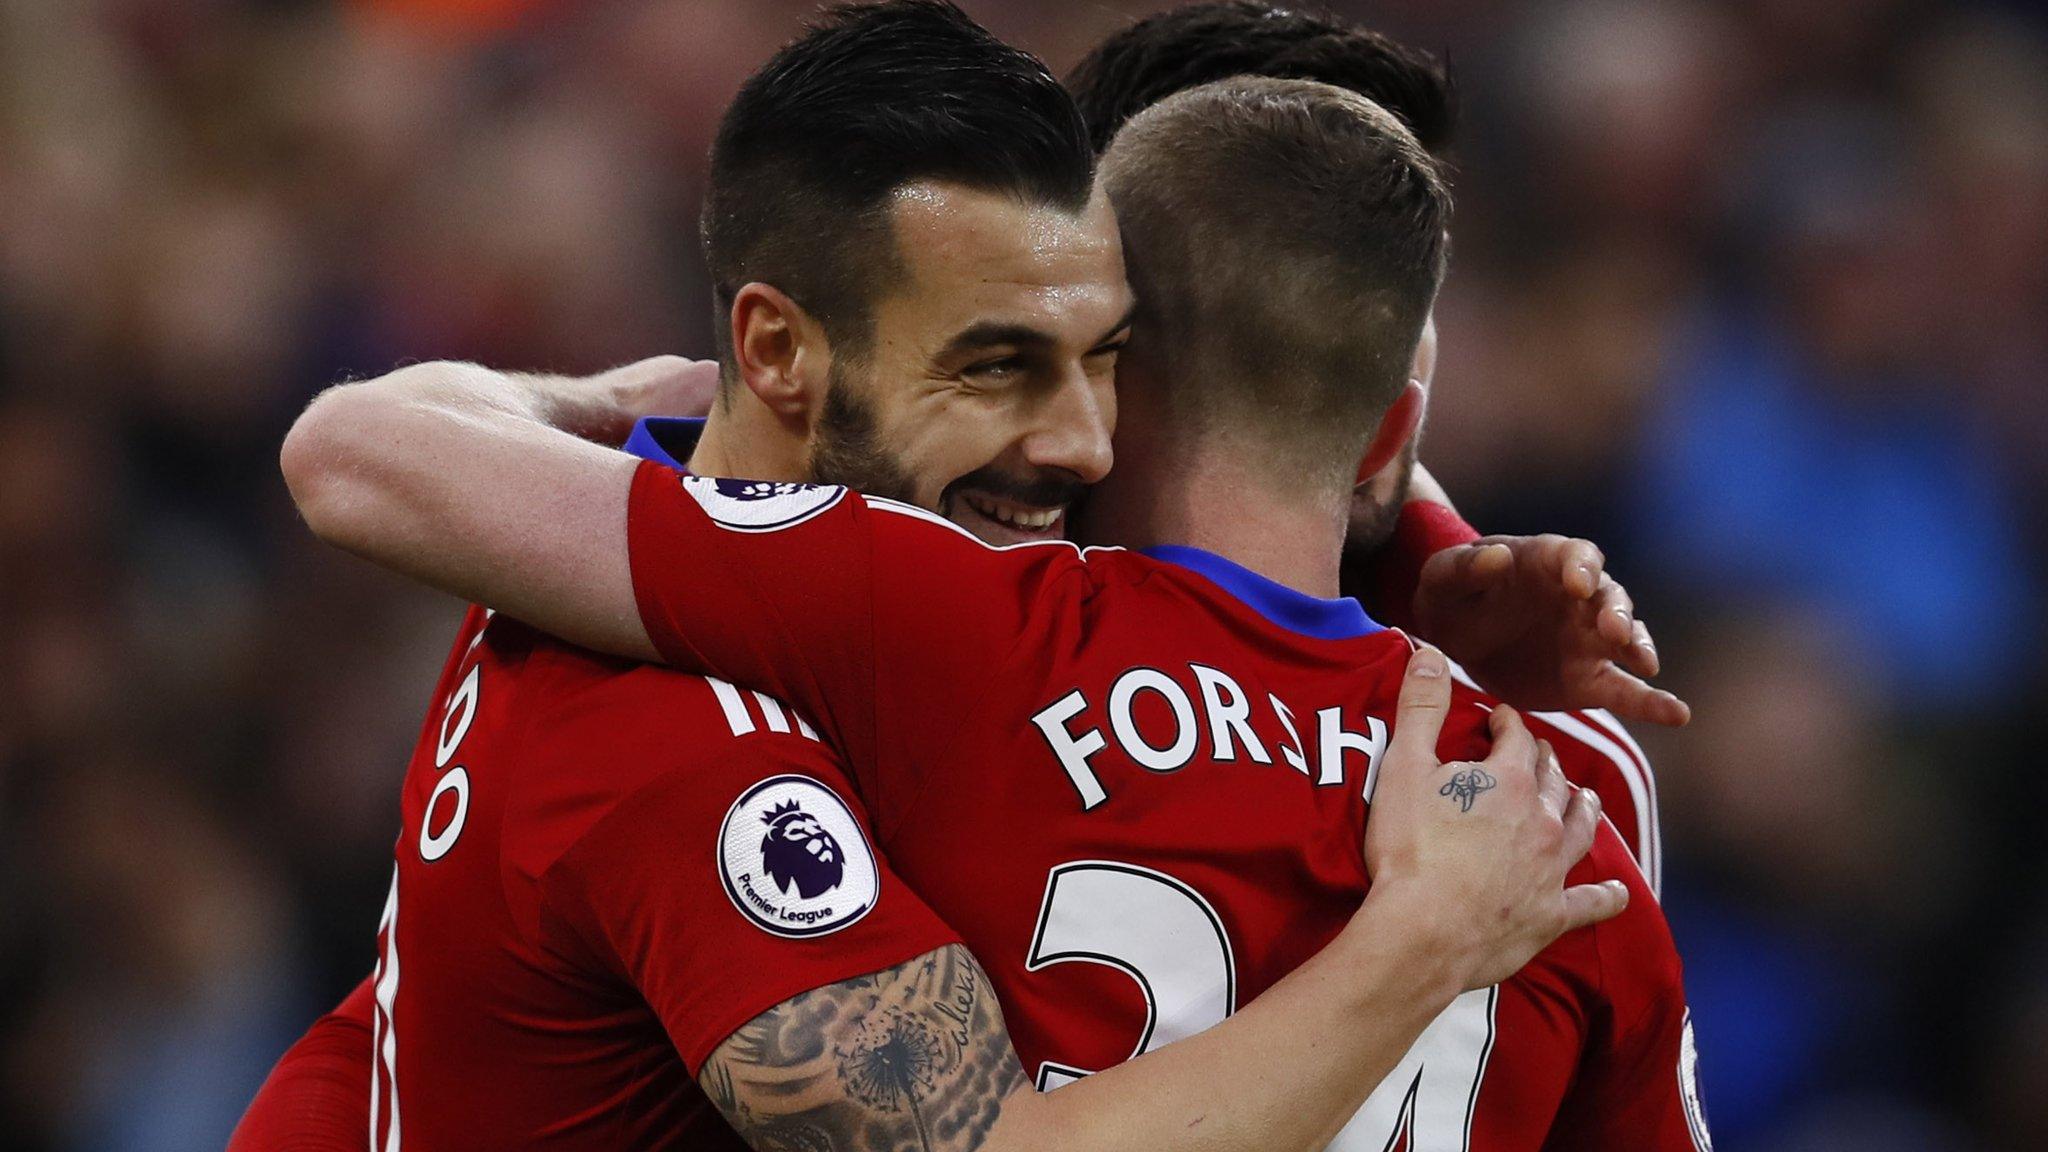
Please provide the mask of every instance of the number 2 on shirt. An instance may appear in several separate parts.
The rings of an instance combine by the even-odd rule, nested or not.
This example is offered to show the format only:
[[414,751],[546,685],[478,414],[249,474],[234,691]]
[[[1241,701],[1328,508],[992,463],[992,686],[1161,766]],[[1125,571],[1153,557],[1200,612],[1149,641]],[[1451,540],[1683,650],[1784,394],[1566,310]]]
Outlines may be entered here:
[[[1229,937],[1213,906],[1190,886],[1163,872],[1124,862],[1090,860],[1065,863],[1052,869],[1025,965],[1030,972],[1067,962],[1096,963],[1121,970],[1137,983],[1146,1000],[1146,1021],[1130,1056],[1134,1058],[1218,1024],[1236,1009],[1235,965]],[[1463,993],[1431,1025],[1330,1146],[1331,1152],[1381,1152],[1399,1135],[1412,1152],[1466,1152],[1474,1107],[1493,1041],[1496,988]],[[1040,1092],[1055,1089],[1089,1074],[1091,1070],[1051,1060],[1041,1063],[1035,1081]]]

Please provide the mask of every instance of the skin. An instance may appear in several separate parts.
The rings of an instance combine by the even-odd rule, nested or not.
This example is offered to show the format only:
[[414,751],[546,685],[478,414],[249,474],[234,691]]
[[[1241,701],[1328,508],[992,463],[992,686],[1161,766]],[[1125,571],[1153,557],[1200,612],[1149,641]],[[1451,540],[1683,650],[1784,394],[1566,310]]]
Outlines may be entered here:
[[[1151,1148],[1164,1131],[1189,1134],[1177,1147],[1321,1148],[1458,990],[1496,982],[1565,930],[1618,914],[1627,897],[1618,884],[1563,888],[1564,874],[1590,847],[1598,801],[1569,787],[1508,707],[1495,710],[1495,746],[1483,769],[1499,783],[1467,811],[1440,792],[1455,767],[1436,763],[1432,749],[1450,694],[1443,657],[1425,649],[1412,666],[1364,848],[1376,881],[1372,894],[1332,945],[1219,1027],[1043,1097],[1021,1084],[997,1009],[980,992],[987,979],[968,957],[936,954],[781,1005],[732,1036],[705,1066],[705,1089],[756,1147]],[[998,543],[1021,537],[1002,520],[1063,505],[1016,503],[1014,487],[1100,480],[1108,472],[1117,401],[1109,383],[1131,306],[1113,219],[1099,200],[1073,215],[967,189],[932,184],[894,205],[908,275],[877,305],[875,346],[836,371],[824,329],[769,285],[743,287],[733,310],[736,389],[713,412],[691,467],[702,473],[802,480],[818,452],[825,399],[835,379],[861,392],[915,499]],[[588,646],[645,659],[655,656],[635,609],[623,529],[634,460],[578,436],[618,440],[634,416],[670,410],[683,364],[663,360],[582,382],[508,377],[468,365],[424,364],[324,394],[291,431],[281,461],[303,516],[323,539]],[[1234,486],[1245,464],[1209,456],[1177,464],[1163,448],[1138,470],[1219,495],[1179,542],[1204,545],[1223,530],[1215,515],[1258,502],[1254,523],[1288,508],[1286,493]],[[969,1020],[924,1066],[915,1091],[873,1091],[878,1047],[958,1013]],[[1323,555],[1333,585],[1346,501],[1336,494],[1314,523],[1273,532],[1270,557]],[[1284,1084],[1247,1084],[1244,1067],[1287,1067]],[[961,347],[961,332],[995,327],[1005,338]],[[1374,440],[1392,455],[1406,441],[1412,422]],[[1256,568],[1256,559],[1218,535],[1216,549]]]
[[[935,182],[917,182],[896,192],[891,216],[907,272],[876,305],[872,348],[835,358],[826,334],[785,297],[764,285],[749,285],[737,297],[731,321],[741,384],[784,421],[803,420],[809,460],[818,458],[821,410],[835,367],[875,422],[875,433],[903,487],[855,485],[937,511],[994,544],[1063,537],[1067,506],[1110,471],[1116,414],[1115,365],[1128,334],[1132,306],[1113,212],[1099,193],[1079,214]],[[708,474],[742,474],[731,465],[758,463],[764,431],[738,407],[741,429],[708,428],[691,466]],[[803,473],[832,483],[861,480],[806,465]]]

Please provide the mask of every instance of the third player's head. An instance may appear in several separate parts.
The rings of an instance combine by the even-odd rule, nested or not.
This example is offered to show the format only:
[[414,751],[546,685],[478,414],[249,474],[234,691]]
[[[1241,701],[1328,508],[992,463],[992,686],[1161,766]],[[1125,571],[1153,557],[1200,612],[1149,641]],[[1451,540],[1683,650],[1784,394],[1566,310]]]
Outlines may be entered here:
[[728,110],[715,143],[702,232],[720,314],[721,414],[745,403],[750,419],[799,452],[815,477],[931,507],[998,541],[1057,536],[1064,507],[1108,469],[1115,410],[1112,375],[1131,304],[1114,216],[1094,185],[1094,156],[1073,101],[1035,58],[1005,45],[942,0],[890,0],[836,9],[751,77]]
[[[1105,39],[1070,72],[1067,81],[1099,151],[1136,113],[1182,90],[1241,75],[1318,81],[1364,95],[1398,117],[1432,154],[1442,155],[1452,141],[1459,120],[1456,93],[1444,65],[1433,56],[1338,16],[1254,0],[1212,0],[1176,7],[1135,22]],[[1389,537],[1414,469],[1418,437],[1413,437],[1395,460],[1369,476],[1360,476],[1347,543],[1366,553]],[[1435,329],[1427,327],[1412,375],[1427,391],[1435,364]]]
[[1242,77],[1185,91],[1137,115],[1121,130],[1102,161],[1103,180],[1121,221],[1140,312],[1119,376],[1124,422],[1115,490],[1171,489],[1185,461],[1223,462],[1246,480],[1342,517],[1357,474],[1383,467],[1405,447],[1420,417],[1421,391],[1409,376],[1446,262],[1449,196],[1434,162],[1400,121],[1357,94],[1315,82]]
[[1239,76],[1313,80],[1362,94],[1400,118],[1425,148],[1438,155],[1449,144],[1458,120],[1455,91],[1443,66],[1435,57],[1333,15],[1282,7],[1259,0],[1212,0],[1176,7],[1142,19],[1106,38],[1074,67],[1065,83],[1079,106],[1097,151],[1106,148],[1118,129],[1135,114],[1182,90]]

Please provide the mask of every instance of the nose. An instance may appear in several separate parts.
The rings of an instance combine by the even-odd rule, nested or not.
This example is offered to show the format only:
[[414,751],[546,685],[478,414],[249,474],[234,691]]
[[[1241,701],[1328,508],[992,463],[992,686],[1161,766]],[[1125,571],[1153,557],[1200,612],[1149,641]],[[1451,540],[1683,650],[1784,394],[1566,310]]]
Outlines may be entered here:
[[1091,485],[1104,478],[1114,462],[1111,442],[1116,416],[1114,385],[1107,375],[1092,376],[1077,363],[1043,404],[1037,427],[1027,438],[1023,446],[1026,458],[1035,467],[1066,470]]

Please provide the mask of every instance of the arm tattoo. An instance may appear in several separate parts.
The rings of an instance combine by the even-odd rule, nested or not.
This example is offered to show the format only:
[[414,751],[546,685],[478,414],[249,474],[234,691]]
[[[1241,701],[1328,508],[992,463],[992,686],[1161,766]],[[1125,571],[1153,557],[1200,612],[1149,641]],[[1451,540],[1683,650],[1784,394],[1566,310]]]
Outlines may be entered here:
[[985,972],[964,947],[952,944],[890,969],[800,994],[746,1023],[713,1052],[698,1074],[706,1094],[749,1145],[761,1152],[968,1152],[979,1147],[999,1115],[1004,1099],[1026,1082]]
[[1469,812],[1480,794],[1495,787],[1498,781],[1478,766],[1469,770],[1456,773],[1439,789],[1439,794],[1451,798],[1461,806],[1461,812]]

